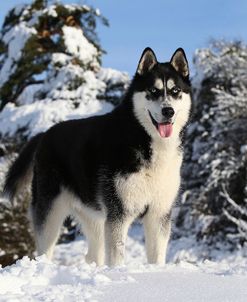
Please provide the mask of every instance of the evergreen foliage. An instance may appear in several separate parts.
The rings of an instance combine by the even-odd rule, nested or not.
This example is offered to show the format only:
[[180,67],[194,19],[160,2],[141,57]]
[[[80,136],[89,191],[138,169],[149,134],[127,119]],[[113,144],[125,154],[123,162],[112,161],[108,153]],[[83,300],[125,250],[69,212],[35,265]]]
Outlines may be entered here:
[[193,229],[198,239],[217,245],[221,243],[230,243],[234,247],[246,243],[247,238],[247,128],[247,47],[241,42],[213,41],[209,48],[197,50],[194,59],[196,74],[194,78],[194,113],[193,122],[189,129],[189,136],[185,146],[187,151],[184,170],[184,186],[183,203],[179,217],[178,224],[191,233]]
[[[46,83],[46,74],[56,66],[56,73],[65,63],[58,60],[57,55],[62,53],[66,57],[66,65],[70,64],[75,66],[79,66],[84,70],[94,70],[98,69],[103,51],[100,45],[96,32],[96,28],[97,20],[102,21],[104,25],[108,25],[108,21],[100,15],[99,11],[85,5],[65,5],[58,3],[49,5],[46,0],[36,0],[30,5],[24,5],[13,8],[6,17],[1,31],[0,42],[0,64],[1,68],[0,87],[0,91],[1,109],[9,102],[16,103],[19,95],[30,85]],[[88,52],[88,49],[77,51],[69,48],[65,40],[66,30],[70,29],[70,33],[85,39],[84,47],[91,47],[91,57],[85,58],[80,54]],[[42,99],[48,93],[45,91],[39,95]],[[77,47],[81,47],[78,41]],[[56,62],[54,62],[54,56],[56,56]],[[17,52],[16,47],[19,48]]]

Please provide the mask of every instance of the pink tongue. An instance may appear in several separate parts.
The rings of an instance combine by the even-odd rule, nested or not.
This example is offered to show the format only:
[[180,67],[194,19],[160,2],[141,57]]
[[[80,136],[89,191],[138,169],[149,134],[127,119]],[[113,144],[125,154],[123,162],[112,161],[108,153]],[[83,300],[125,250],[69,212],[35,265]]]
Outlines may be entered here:
[[158,129],[160,136],[164,138],[164,137],[168,137],[171,136],[172,132],[172,125],[171,123],[169,124],[158,124]]

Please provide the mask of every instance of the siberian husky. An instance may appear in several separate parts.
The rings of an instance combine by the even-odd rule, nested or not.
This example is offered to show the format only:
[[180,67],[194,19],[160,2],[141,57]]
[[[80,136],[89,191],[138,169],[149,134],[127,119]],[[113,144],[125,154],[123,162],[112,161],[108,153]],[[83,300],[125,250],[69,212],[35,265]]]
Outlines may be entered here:
[[51,258],[62,224],[67,216],[72,215],[78,220],[88,241],[88,251],[86,258],[87,263],[95,262],[99,265],[106,264],[112,266],[124,264],[125,241],[129,227],[136,218],[141,217],[144,223],[145,241],[148,263],[159,264],[164,263],[171,227],[171,211],[180,187],[180,171],[183,155],[181,144],[181,136],[189,118],[191,105],[189,71],[187,60],[182,48],[177,49],[169,62],[159,64],[152,49],[146,48],[141,56],[136,73],[120,105],[106,115],[62,122],[54,126],[44,133],[38,135],[30,140],[11,167],[7,175],[4,192],[12,199],[20,188],[32,180],[32,191],[31,214],[38,254],[45,254]]

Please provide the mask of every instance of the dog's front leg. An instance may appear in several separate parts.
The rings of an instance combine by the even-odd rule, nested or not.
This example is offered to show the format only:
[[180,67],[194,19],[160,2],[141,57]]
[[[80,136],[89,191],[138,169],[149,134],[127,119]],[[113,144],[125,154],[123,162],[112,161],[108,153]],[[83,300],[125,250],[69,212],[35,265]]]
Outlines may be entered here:
[[145,237],[145,243],[148,263],[153,264],[164,264],[166,255],[167,246],[170,235],[171,229],[171,223],[170,214],[165,215],[160,215],[160,213],[156,213],[151,210],[143,217]]
[[111,220],[106,220],[105,225],[105,248],[106,264],[110,266],[115,266],[124,264],[125,243],[128,230],[132,220],[130,219],[118,219],[113,221]]

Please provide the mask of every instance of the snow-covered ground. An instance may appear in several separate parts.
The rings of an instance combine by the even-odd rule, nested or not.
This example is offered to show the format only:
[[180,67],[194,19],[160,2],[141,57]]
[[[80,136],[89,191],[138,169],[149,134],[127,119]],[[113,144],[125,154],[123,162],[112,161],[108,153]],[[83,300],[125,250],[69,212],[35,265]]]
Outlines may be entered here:
[[38,257],[35,261],[25,257],[14,265],[0,269],[0,301],[26,301],[112,301],[180,301],[218,301],[246,302],[247,298],[247,259],[238,255],[227,255],[219,257],[217,261],[201,260],[194,261],[189,249],[180,249],[181,243],[172,240],[168,256],[168,264],[164,266],[147,265],[143,243],[143,233],[140,225],[134,225],[130,231],[126,251],[126,265],[112,269],[105,267],[98,267],[86,264],[84,258],[87,248],[87,244],[83,238],[69,244],[63,244],[56,246],[54,263],[48,261],[45,256]]

